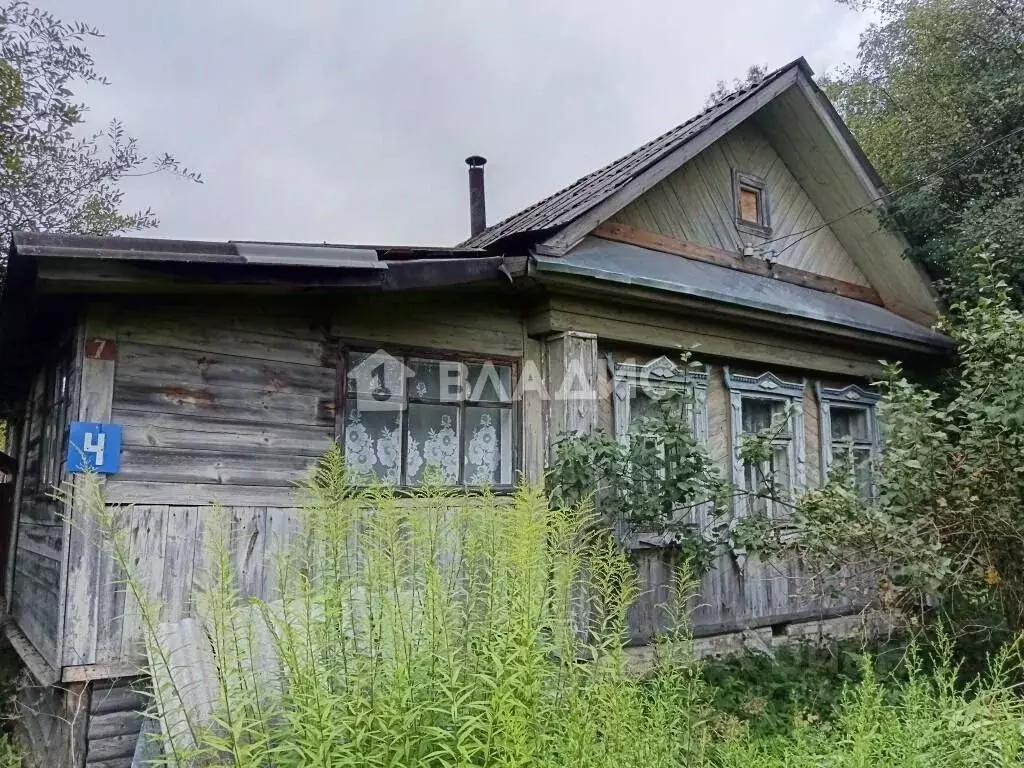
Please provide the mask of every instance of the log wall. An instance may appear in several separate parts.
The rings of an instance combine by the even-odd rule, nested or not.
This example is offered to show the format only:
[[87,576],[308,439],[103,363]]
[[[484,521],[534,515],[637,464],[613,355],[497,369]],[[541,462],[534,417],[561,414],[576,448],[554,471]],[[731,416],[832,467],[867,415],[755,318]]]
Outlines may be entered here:
[[[210,505],[221,504],[243,595],[270,598],[274,596],[275,555],[296,524],[296,484],[331,445],[335,432],[335,362],[340,341],[523,359],[528,344],[518,309],[498,301],[457,297],[375,297],[324,305],[269,302],[256,314],[251,305],[123,305],[104,312],[107,331],[118,352],[111,366],[110,421],[124,426],[120,472],[105,478],[106,501],[117,507],[128,541],[132,571],[162,602],[161,621],[188,615],[195,592],[205,574],[203,541],[214,513]],[[73,547],[63,662],[67,675],[89,677],[127,673],[143,658],[141,616],[97,533],[79,525],[81,546]],[[540,408],[532,408],[523,420],[523,470],[536,479],[542,462]],[[535,342],[530,342],[532,358],[540,360]],[[74,510],[86,522],[89,510]]]

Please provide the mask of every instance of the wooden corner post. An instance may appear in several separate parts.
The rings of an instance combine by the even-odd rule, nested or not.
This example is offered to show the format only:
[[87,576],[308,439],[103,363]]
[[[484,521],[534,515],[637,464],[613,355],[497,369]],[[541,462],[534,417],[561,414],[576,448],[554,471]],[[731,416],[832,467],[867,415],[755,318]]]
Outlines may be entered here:
[[[98,647],[99,622],[115,620],[114,616],[103,616],[98,596],[108,591],[100,588],[102,580],[116,580],[111,556],[103,542],[103,536],[76,479],[73,488],[65,533],[67,542],[65,576],[61,595],[64,624],[59,651],[60,664],[64,666],[96,663],[103,654]],[[71,416],[78,421],[106,423],[111,421],[117,353],[117,335],[112,309],[105,305],[90,305],[79,328],[76,348],[76,360],[80,372],[77,405]]]
[[546,427],[549,458],[553,458],[555,447],[558,441],[569,435],[578,436],[588,434],[598,427],[598,405],[604,378],[600,374],[596,334],[576,331],[568,331],[548,337],[546,344],[546,373],[548,396]]

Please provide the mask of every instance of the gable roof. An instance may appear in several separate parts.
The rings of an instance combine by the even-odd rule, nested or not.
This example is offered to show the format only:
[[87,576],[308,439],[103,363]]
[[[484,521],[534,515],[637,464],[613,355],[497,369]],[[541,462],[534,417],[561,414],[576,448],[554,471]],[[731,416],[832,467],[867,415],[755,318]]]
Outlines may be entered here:
[[756,102],[758,107],[764,104],[764,94],[776,95],[780,85],[787,87],[794,83],[797,71],[804,74],[809,81],[814,72],[802,57],[770,73],[759,83],[734,91],[720,101],[690,119],[615,161],[579,179],[565,188],[492,226],[463,242],[461,246],[481,248],[493,245],[509,237],[531,233],[544,234],[568,225],[582,215],[620,190],[639,175],[731,114],[741,105]]
[[[823,218],[888,309],[929,322],[939,313],[936,295],[921,266],[905,258],[907,243],[900,233],[882,223],[878,215],[884,208],[885,186],[828,98],[813,81],[813,71],[802,57],[768,74],[761,82],[735,91],[687,122],[555,194],[470,238],[463,245],[496,251],[529,248],[534,254],[563,257],[612,217],[746,121],[755,118],[776,151]],[[797,237],[807,233],[793,232],[780,237]]]

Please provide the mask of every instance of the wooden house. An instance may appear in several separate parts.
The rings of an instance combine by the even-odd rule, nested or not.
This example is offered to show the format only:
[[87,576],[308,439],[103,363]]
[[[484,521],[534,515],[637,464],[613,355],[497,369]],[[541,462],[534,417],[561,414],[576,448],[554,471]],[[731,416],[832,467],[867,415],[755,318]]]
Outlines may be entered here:
[[[216,501],[230,512],[244,592],[271,595],[270,555],[288,535],[296,512],[292,486],[336,439],[354,463],[395,483],[416,484],[430,450],[450,483],[508,488],[518,474],[539,481],[557,437],[599,429],[623,433],[643,406],[645,377],[695,390],[695,430],[736,483],[746,482],[737,450],[741,437],[787,404],[791,428],[777,446],[786,481],[794,490],[820,483],[840,435],[852,435],[866,453],[878,450],[870,383],[886,358],[922,371],[940,365],[952,349],[948,339],[930,328],[939,310],[925,274],[904,256],[905,242],[878,217],[886,195],[880,181],[801,58],[631,153],[493,227],[482,228],[482,162],[471,158],[475,234],[458,247],[422,248],[207,242],[16,233],[0,310],[0,396],[17,468],[6,582],[9,636],[39,684],[25,728],[51,764],[128,766],[135,746],[141,700],[129,687],[143,658],[140,627],[106,551],[73,497],[64,511],[48,490],[68,479],[68,424],[80,422],[119,426],[116,470],[104,476],[108,503],[132,505],[124,517],[135,561],[164,600],[164,619],[185,615],[199,573],[205,514]],[[850,603],[807,601],[781,572],[726,554],[704,581],[694,625],[698,636],[753,631],[767,635],[854,610]],[[637,557],[648,591],[632,611],[632,642],[641,646],[658,627],[656,604],[671,583],[671,561],[649,540]],[[503,386],[470,386],[457,401],[438,401],[428,374],[454,360],[471,379],[486,368]],[[376,387],[399,399],[400,410],[382,415],[361,407]],[[706,368],[698,377],[680,377],[679,352],[693,347]],[[494,447],[483,459],[471,457],[472,440],[486,429]],[[548,393],[513,386],[529,370]]]

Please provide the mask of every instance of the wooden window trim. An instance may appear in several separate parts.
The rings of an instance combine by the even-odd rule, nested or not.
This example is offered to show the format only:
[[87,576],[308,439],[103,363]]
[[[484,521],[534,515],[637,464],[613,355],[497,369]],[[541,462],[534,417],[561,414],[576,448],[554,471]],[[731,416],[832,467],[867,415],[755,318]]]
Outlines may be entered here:
[[[631,363],[616,363],[614,355],[608,354],[607,361],[613,380],[612,404],[614,434],[621,445],[629,446],[632,418],[632,400],[642,380],[650,382],[653,387],[690,395],[693,401],[689,404],[690,425],[696,440],[706,448],[709,441],[707,395],[711,369],[709,365],[686,367],[681,367],[666,356],[655,358],[642,365]],[[630,550],[667,546],[668,542],[662,532],[652,531],[634,531],[627,541]],[[690,508],[688,514],[691,522],[700,520],[700,515],[709,515],[714,505],[710,501]]]
[[835,440],[832,435],[831,416],[832,407],[854,410],[864,410],[867,416],[868,441],[853,441],[854,448],[869,449],[874,460],[881,455],[881,447],[876,406],[880,399],[880,395],[853,384],[837,388],[823,387],[819,382],[816,386],[819,408],[819,423],[821,462],[821,485],[825,483],[835,459],[835,449],[842,441]]
[[[765,180],[761,177],[743,170],[733,170],[733,179],[734,216],[737,229],[742,233],[758,237],[768,238],[772,236],[772,230],[769,206]],[[741,214],[741,198],[743,189],[748,189],[757,192],[759,221],[755,222],[744,219]]]
[[693,369],[682,369],[664,355],[643,365],[628,363],[615,363],[614,357],[609,356],[609,365],[612,370],[614,389],[614,426],[617,439],[624,444],[627,440],[632,418],[631,401],[640,381],[645,379],[657,387],[692,395],[691,427],[697,440],[706,446],[708,441],[707,390],[710,366]]
[[[509,367],[511,371],[511,386],[510,401],[506,403],[461,399],[458,404],[460,421],[459,438],[459,481],[446,487],[478,492],[483,490],[482,486],[470,485],[464,482],[465,462],[465,417],[467,407],[499,408],[510,412],[511,452],[511,475],[513,479],[522,472],[522,429],[523,419],[521,398],[516,398],[516,388],[522,362],[517,358],[404,345],[375,345],[371,342],[339,340],[337,347],[335,390],[335,440],[344,455],[345,445],[345,415],[348,403],[348,358],[351,353],[373,354],[382,351],[407,365],[410,359],[456,362],[465,365],[489,363]],[[400,451],[400,482],[394,488],[401,493],[411,493],[421,486],[405,483],[409,404],[452,404],[421,397],[411,397],[408,391],[403,391]],[[490,490],[496,494],[507,495],[515,491],[516,486],[514,482],[490,486]]]
[[[804,432],[804,417],[803,413],[806,379],[786,380],[770,372],[754,376],[736,373],[725,365],[724,370],[726,386],[730,396],[730,417],[732,481],[738,487],[745,488],[745,466],[741,456],[742,441],[747,434],[743,431],[742,410],[744,400],[757,400],[779,402],[792,406],[789,416],[790,436],[775,442],[787,444],[789,456],[789,491],[795,498],[805,487],[806,442]],[[743,497],[738,495],[735,511],[739,514],[745,513],[742,502]]]
[[[74,375],[72,363],[72,345],[70,340],[65,340],[40,370],[29,397],[29,412],[25,421],[30,434],[37,418],[39,422],[38,453],[36,473],[31,491],[36,498],[49,497],[62,484],[65,469]],[[57,394],[58,379],[64,379],[63,393]]]

